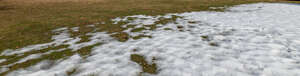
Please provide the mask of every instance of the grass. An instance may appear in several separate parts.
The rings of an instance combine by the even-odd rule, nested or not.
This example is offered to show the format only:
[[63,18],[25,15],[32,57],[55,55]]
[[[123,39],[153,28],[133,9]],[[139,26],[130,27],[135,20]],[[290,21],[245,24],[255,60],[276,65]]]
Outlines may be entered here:
[[9,67],[9,70],[4,72],[0,74],[0,76],[4,76],[11,72],[19,69],[22,68],[31,67],[29,66],[35,65],[44,60],[50,60],[52,61],[57,60],[62,58],[66,58],[71,56],[75,53],[73,52],[69,49],[66,49],[68,50],[64,50],[59,52],[54,52],[50,54],[44,55],[39,58],[33,59],[20,63],[15,64]]
[[[62,27],[73,27],[75,26],[82,27],[86,25],[104,21],[104,22],[116,17],[120,17],[124,16],[140,14],[151,15],[157,15],[169,13],[195,11],[212,10],[208,8],[211,7],[230,6],[239,4],[259,2],[266,1],[275,1],[273,0],[145,0],[84,0],[2,0],[0,3],[0,27],[0,52],[6,49],[14,49],[23,47],[27,45],[49,42],[51,41],[50,37],[52,36],[51,30]],[[107,26],[101,26],[102,30],[100,31],[107,31],[114,30],[120,28],[119,26],[110,27],[108,23]],[[79,31],[90,31],[87,29],[82,29]]]
[[158,73],[157,70],[157,66],[155,63],[154,64],[152,60],[152,64],[148,64],[148,63],[145,58],[144,56],[137,54],[132,54],[130,58],[131,60],[131,61],[135,62],[141,66],[142,68],[142,72],[141,73],[158,74],[156,73]]
[[7,61],[0,63],[0,66],[8,65],[16,62],[20,60],[25,57],[29,56],[33,54],[44,53],[51,51],[60,49],[68,47],[68,45],[60,45],[62,46],[53,47],[45,48],[47,49],[36,50],[24,53],[21,55],[13,54],[15,55],[4,56],[0,56],[0,59],[6,59]]
[[[151,36],[142,35],[134,37],[130,37],[127,33],[121,32],[125,29],[119,26],[125,24],[129,22],[119,22],[118,24],[114,24],[110,20],[117,17],[124,17],[124,16],[141,14],[148,15],[159,15],[169,13],[176,13],[194,11],[222,11],[222,9],[209,9],[209,7],[214,7],[231,6],[240,4],[260,2],[271,2],[284,1],[282,0],[215,0],[0,0],[0,53],[6,49],[17,49],[29,45],[50,42],[54,33],[50,31],[57,28],[66,27],[80,27],[78,31],[71,31],[72,37],[80,37],[82,40],[78,43],[90,41],[89,39],[90,35],[85,35],[90,32],[94,32],[96,28],[100,29],[95,31],[105,31],[109,33],[115,33],[110,35],[123,42],[129,39],[129,38],[138,39],[143,37],[147,37],[151,38]],[[44,60],[53,60],[62,59],[73,55],[78,54],[83,57],[89,56],[93,47],[102,44],[96,44],[94,45],[88,46],[76,51],[72,51],[69,49],[58,52],[53,52],[36,59],[33,59],[25,62],[12,65],[9,70],[5,72],[0,74],[0,76],[3,76],[10,72],[21,68],[25,68],[38,63]],[[62,46],[51,47],[44,49],[32,51],[20,55],[0,56],[0,59],[8,59],[7,61],[0,63],[0,66],[2,66],[14,63],[27,56],[34,54],[47,52],[51,50],[55,50],[68,47],[68,45],[60,45]],[[131,55],[131,60],[137,63],[143,67],[143,72],[154,74],[157,73],[157,68],[155,63],[149,65],[145,60],[143,56],[136,54]],[[174,21],[179,17],[174,16],[171,18],[162,18],[154,24],[165,24]],[[138,32],[146,29],[144,28],[137,28],[131,31],[133,32]],[[149,25],[149,30],[153,30],[158,27],[154,25]],[[203,36],[202,39],[209,41],[209,36]],[[94,24],[100,22],[105,22],[106,24],[102,25]],[[90,24],[97,25],[94,27],[85,27]],[[296,1],[287,1],[290,3],[300,3],[300,2]],[[128,28],[132,28],[136,25],[132,25],[127,27]],[[211,43],[212,46],[217,46],[217,44]],[[74,70],[70,70],[70,74],[72,74]],[[183,28],[181,25],[176,28]],[[167,30],[173,30],[171,29],[164,29]]]
[[[0,56],[0,59],[7,59],[7,61],[0,63],[0,66],[4,66],[6,65],[13,64],[13,65],[9,67],[9,70],[2,73],[0,73],[0,76],[4,76],[9,73],[15,70],[21,69],[22,68],[26,68],[39,63],[45,60],[51,60],[53,61],[61,59],[65,59],[69,57],[74,55],[75,54],[79,54],[82,58],[86,58],[91,52],[93,47],[101,45],[101,43],[96,44],[92,45],[91,45],[80,49],[76,51],[72,51],[71,49],[66,49],[66,48],[70,45],[63,45],[55,47],[51,47],[44,49],[33,51],[27,52],[23,54],[20,56],[16,55],[4,56]],[[55,52],[53,52],[49,54],[45,54],[40,57],[41,58],[31,59],[30,60],[20,63],[12,64],[22,59],[23,58],[28,57],[30,55],[34,54],[50,52],[50,51],[54,51]],[[65,50],[60,51],[56,51],[53,50],[63,49],[64,47],[65,49]]]
[[67,76],[71,76],[75,74],[78,70],[78,68],[76,67],[71,69],[67,71],[66,70]]
[[91,54],[92,50],[93,47],[101,45],[101,43],[99,43],[85,47],[82,48],[76,51],[81,57],[85,58]]

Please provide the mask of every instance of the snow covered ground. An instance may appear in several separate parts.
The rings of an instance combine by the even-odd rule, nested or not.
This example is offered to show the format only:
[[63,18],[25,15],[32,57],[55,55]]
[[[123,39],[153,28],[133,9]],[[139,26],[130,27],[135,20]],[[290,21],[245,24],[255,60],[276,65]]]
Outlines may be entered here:
[[[69,48],[75,51],[80,48],[98,43],[104,43],[93,48],[92,55],[84,59],[77,54],[65,60],[59,60],[55,65],[50,68],[45,69],[41,68],[48,65],[46,60],[36,65],[27,68],[14,71],[8,74],[10,76],[67,76],[66,71],[76,68],[78,71],[72,75],[77,76],[93,75],[100,76],[134,76],[141,75],[142,67],[130,59],[131,54],[138,54],[144,56],[149,64],[153,63],[157,64],[157,74],[142,73],[142,75],[149,76],[300,76],[300,5],[275,3],[259,3],[253,4],[241,5],[229,8],[224,12],[198,12],[176,13],[157,16],[150,16],[138,15],[113,19],[116,23],[122,21],[126,21],[131,17],[135,19],[122,26],[125,27],[132,25],[138,25],[124,31],[131,36],[144,35],[148,35],[152,38],[142,38],[137,40],[131,39],[125,42],[120,42],[111,37],[106,32],[88,33],[92,36],[91,41],[79,44],[75,44],[80,38],[70,38],[65,27],[54,31],[61,33],[53,37],[54,42],[29,46],[16,51],[12,50],[7,50],[0,55],[21,54],[36,49],[40,49],[53,44],[57,45],[70,44]],[[145,30],[138,32],[132,32],[134,29],[154,24],[162,18],[170,18],[173,16],[178,16],[175,21],[170,22],[166,24],[156,24],[157,28],[154,30]],[[20,62],[37,57],[39,55],[33,55],[23,59]],[[1,67],[0,73],[7,70],[10,65]],[[6,60],[0,60],[1,63]]]

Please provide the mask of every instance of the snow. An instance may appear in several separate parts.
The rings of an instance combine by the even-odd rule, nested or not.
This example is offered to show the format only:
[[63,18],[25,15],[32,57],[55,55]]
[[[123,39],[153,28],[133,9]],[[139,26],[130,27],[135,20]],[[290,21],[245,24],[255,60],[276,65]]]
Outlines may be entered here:
[[[129,33],[132,37],[140,34],[151,35],[153,38],[144,38],[136,40],[132,39],[125,42],[120,42],[110,37],[107,33],[103,32],[89,33],[94,37],[91,37],[91,41],[85,43],[77,44],[78,38],[69,38],[67,31],[59,29],[62,33],[53,37],[55,41],[52,43],[69,44],[72,49],[75,51],[80,48],[98,43],[103,43],[103,45],[95,46],[92,50],[92,56],[87,57],[87,59],[82,59],[79,55],[75,55],[65,60],[56,61],[56,63],[53,67],[46,69],[40,68],[47,64],[47,60],[38,64],[25,69],[20,69],[10,73],[8,76],[40,76],[44,75],[51,76],[66,76],[66,71],[76,67],[80,71],[76,72],[74,76],[82,76],[92,74],[104,76],[137,76],[142,70],[141,66],[130,60],[130,54],[139,54],[145,56],[147,61],[150,63],[153,57],[158,58],[153,62],[157,64],[158,74],[149,74],[145,73],[146,76],[300,76],[300,13],[300,6],[298,5],[275,3],[259,3],[253,4],[240,5],[229,8],[224,12],[212,12],[208,11],[200,12],[175,13],[158,16],[148,16],[140,15],[130,16],[123,18],[119,18],[113,19],[116,23],[120,21],[126,21],[128,17],[137,17],[127,25],[135,23],[137,27],[123,31]],[[157,29],[153,30],[145,30],[141,32],[130,32],[130,30],[152,24],[161,17],[167,18],[173,15],[180,16],[175,22],[171,22],[167,24],[159,24]],[[26,51],[8,52],[3,53],[0,55],[17,54],[22,53],[38,48],[36,47],[25,47]],[[170,28],[173,30],[164,30],[164,28]],[[37,46],[44,46],[44,44],[32,46]],[[183,26],[183,28],[178,28],[178,26]],[[203,36],[207,36],[209,38],[204,38]],[[213,46],[211,43],[217,44]],[[128,26],[123,24],[123,27]],[[135,49],[138,51],[131,51]]]
[[9,74],[8,76],[17,76],[21,75],[24,76],[21,74],[28,73],[32,73],[28,75],[28,74],[26,75],[31,76],[38,76],[42,75],[53,76],[57,75],[62,76],[68,76],[64,73],[67,72],[64,70],[73,69],[71,68],[76,67],[76,60],[78,60],[82,58],[78,55],[75,55],[71,57],[67,60],[65,60],[61,62],[55,66],[51,67],[51,69],[47,70],[43,70],[42,68],[46,66],[50,66],[49,61],[44,61],[37,65],[27,68],[28,69],[30,69],[30,71],[26,70],[27,69],[22,69],[19,71],[14,72]]

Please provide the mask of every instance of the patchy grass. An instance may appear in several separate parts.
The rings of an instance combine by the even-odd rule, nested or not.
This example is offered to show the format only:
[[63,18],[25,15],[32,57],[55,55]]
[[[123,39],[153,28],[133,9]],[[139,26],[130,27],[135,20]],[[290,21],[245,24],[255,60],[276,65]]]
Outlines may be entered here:
[[79,29],[75,31],[71,28],[67,29],[71,31],[70,32],[72,38],[79,37],[80,39],[81,40],[75,43],[78,43],[87,42],[91,40],[89,38],[93,36],[91,35],[86,35],[89,33],[95,32],[96,31],[95,27],[91,26],[93,27],[89,26],[83,26],[79,27],[74,27]]
[[7,61],[0,63],[0,67],[1,66],[12,64],[24,58],[34,54],[39,54],[46,53],[47,52],[56,50],[68,47],[70,45],[60,45],[62,46],[50,47],[45,49],[30,51],[31,52],[26,52],[21,55],[13,54],[15,55],[4,56],[0,56],[0,59],[6,59]]
[[[52,35],[50,31],[56,28],[63,27],[72,27],[76,26],[83,27],[86,25],[103,21],[106,22],[113,18],[118,17],[140,14],[151,15],[156,15],[168,13],[183,12],[194,11],[213,10],[208,7],[213,7],[230,6],[239,4],[259,2],[266,1],[276,1],[274,0],[145,0],[83,0],[2,0],[0,3],[1,7],[0,14],[0,27],[0,51],[10,48],[13,49],[20,48],[27,45],[49,42]],[[118,25],[114,26],[110,26],[109,22],[108,24],[100,26],[103,29],[100,31],[105,31],[116,32],[122,30]],[[80,29],[80,31],[85,31],[90,29]]]
[[25,68],[29,67],[33,65],[35,65],[42,61],[46,60],[50,60],[52,61],[60,59],[69,57],[73,55],[75,53],[73,52],[69,49],[61,51],[57,52],[54,52],[50,54],[44,55],[38,58],[25,61],[25,62],[15,64],[9,67],[9,70],[4,72],[0,74],[0,76],[4,76],[9,73],[16,70],[23,68]]
[[164,25],[168,23],[175,22],[178,18],[182,18],[182,17],[174,15],[172,15],[171,18],[162,18],[162,17],[158,19],[160,20],[154,23],[156,24],[160,24]]
[[146,38],[152,38],[152,36],[144,35],[140,35],[132,37],[132,39],[137,40],[137,39]]
[[79,71],[77,67],[75,67],[71,69],[66,71],[67,76],[71,76],[75,74],[75,73]]
[[209,45],[212,46],[216,47],[220,46],[218,43],[214,42],[210,42]]
[[93,47],[101,45],[103,43],[99,43],[97,44],[96,44],[89,46],[84,47],[76,51],[82,58],[86,58],[87,56],[91,55],[92,49]]
[[158,73],[157,70],[157,66],[152,60],[152,64],[150,64],[146,61],[144,56],[136,54],[132,54],[131,57],[131,61],[136,62],[138,64],[142,67],[142,73],[157,74]]
[[129,35],[127,33],[123,32],[119,32],[110,36],[117,38],[120,42],[124,42],[128,40],[129,39]]
[[202,40],[205,41],[210,41],[210,40],[209,36],[201,36]]
[[[129,38],[138,39],[145,37],[151,38],[151,36],[142,35],[134,37],[130,37],[127,33],[121,32],[128,28],[132,28],[136,25],[131,25],[125,28],[119,26],[125,24],[129,22],[119,22],[118,24],[114,24],[110,19],[118,17],[124,17],[124,16],[141,14],[150,15],[159,15],[167,13],[176,13],[194,11],[222,11],[222,9],[209,9],[209,7],[215,7],[230,6],[240,4],[260,2],[269,2],[284,1],[282,0],[0,0],[0,53],[6,49],[14,49],[21,48],[25,46],[34,44],[50,42],[53,34],[51,30],[62,27],[79,27],[79,31],[71,31],[72,37],[80,37],[81,41],[77,43],[85,42],[89,41],[90,36],[86,34],[88,33],[98,31],[105,31],[112,34],[111,36],[123,42],[129,39]],[[79,54],[80,56],[85,57],[89,56],[93,47],[102,44],[95,44],[97,45],[88,46],[80,49],[76,51],[72,51],[69,49],[57,52],[53,52],[49,54],[43,55],[39,58],[29,60],[25,62],[15,64],[10,67],[8,71],[1,73],[0,76],[3,76],[12,71],[31,66],[36,64],[44,60],[54,60],[63,59],[71,56],[75,54]],[[51,47],[44,49],[27,52],[21,55],[0,56],[0,59],[7,59],[7,61],[0,63],[0,66],[4,66],[10,64],[12,64],[30,55],[35,54],[48,52],[51,50],[55,50],[68,47],[68,45],[60,45],[62,46]],[[137,63],[143,67],[143,72],[153,74],[157,74],[157,67],[155,63],[151,64],[148,64],[144,57],[140,55],[136,54],[131,54],[131,60]],[[156,24],[165,24],[173,21],[181,17],[174,16],[171,18],[162,18],[153,25],[146,26],[141,28],[137,28],[131,31],[134,32],[138,32],[144,30],[147,26],[151,28],[146,30],[153,30],[157,28]],[[203,36],[202,39],[206,41],[210,41],[208,36]],[[216,43],[211,43],[208,45],[215,46],[220,46]],[[296,1],[288,1],[288,3],[300,3],[300,2]],[[94,24],[95,27],[86,27],[90,24]],[[105,22],[105,24],[95,24],[94,23]],[[69,71],[70,75],[72,74],[74,70]],[[176,28],[183,28],[181,25]],[[132,20],[135,18],[130,18],[127,20]],[[167,28],[164,30],[173,30]],[[95,30],[96,27],[98,30]]]
[[[72,51],[71,49],[66,49],[68,46],[69,45],[63,45],[55,47],[50,47],[45,49],[33,51],[27,52],[23,54],[20,56],[15,55],[7,56],[1,56],[0,58],[3,59],[7,59],[7,61],[0,63],[0,67],[1,66],[12,64],[30,55],[36,54],[40,54],[48,52],[52,50],[55,52],[51,52],[50,54],[45,54],[38,58],[32,59],[29,60],[21,63],[17,63],[9,67],[9,70],[2,73],[0,73],[0,76],[4,76],[9,73],[16,70],[23,68],[26,68],[36,64],[42,61],[47,60],[51,60],[53,61],[61,59],[65,59],[69,57],[75,55],[73,54],[78,54],[83,58],[85,58],[90,55],[93,47],[101,45],[101,43],[97,43],[99,44],[96,44],[82,48],[76,51]],[[54,51],[54,50],[63,49],[61,48],[66,48],[64,49],[66,50],[58,51]],[[72,72],[73,71],[69,72],[72,73]]]

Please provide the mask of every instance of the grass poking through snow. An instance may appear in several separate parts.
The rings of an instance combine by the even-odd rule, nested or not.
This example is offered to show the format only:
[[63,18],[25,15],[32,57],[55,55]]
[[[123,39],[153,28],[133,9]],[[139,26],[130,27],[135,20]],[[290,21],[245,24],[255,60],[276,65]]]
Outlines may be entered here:
[[131,60],[131,61],[135,62],[141,66],[142,68],[142,73],[144,73],[157,74],[158,72],[157,73],[158,70],[157,65],[152,61],[150,65],[149,62],[146,61],[144,56],[136,54],[132,54],[130,58]]
[[[41,43],[50,42],[52,34],[51,30],[61,27],[83,27],[89,24],[108,21],[113,18],[139,14],[152,15],[156,15],[168,13],[175,13],[193,11],[199,11],[210,10],[219,11],[223,9],[211,9],[208,7],[217,7],[230,6],[240,4],[259,2],[268,1],[276,1],[274,0],[145,0],[82,0],[25,0],[2,0],[0,3],[0,8],[3,10],[0,10],[0,27],[0,51],[7,49],[14,49],[23,47],[29,45]],[[101,31],[111,31],[115,30],[120,29],[120,26],[112,26],[109,23],[98,27],[102,27]],[[80,31],[86,31],[90,29],[80,29]]]
[[[29,1],[23,0],[0,0],[0,27],[0,53],[7,49],[16,49],[33,44],[44,43],[52,41],[51,38],[54,34],[50,31],[56,28],[65,27],[79,27],[78,31],[72,31],[71,33],[72,37],[78,37],[82,39],[77,43],[88,42],[90,37],[87,33],[98,31],[105,31],[113,35],[110,35],[122,42],[124,42],[131,38],[134,39],[138,39],[146,37],[151,38],[151,36],[141,35],[131,37],[126,33],[122,31],[126,30],[126,29],[135,27],[137,25],[131,25],[126,28],[120,26],[129,23],[127,22],[120,22],[115,24],[110,20],[117,17],[122,17],[130,15],[142,14],[149,15],[159,15],[167,13],[176,13],[194,11],[204,11],[208,10],[213,11],[223,11],[223,9],[211,9],[208,7],[217,7],[230,6],[240,4],[260,2],[272,2],[275,0],[88,0],[84,1],[80,0],[33,0]],[[71,51],[70,49],[66,49],[62,51],[55,52],[51,52],[50,54],[43,55],[39,58],[29,60],[24,62],[16,63],[18,61],[24,58],[34,54],[39,54],[48,52],[52,50],[56,50],[68,47],[68,45],[64,45],[38,50],[27,52],[21,55],[0,56],[0,59],[6,59],[6,61],[0,63],[0,66],[5,66],[11,64],[8,71],[1,73],[0,76],[5,75],[10,72],[16,70],[23,68],[29,67],[38,63],[45,60],[56,60],[66,58],[78,53],[80,56],[85,57],[89,56],[93,47],[102,44],[97,44],[89,46],[80,49],[76,51]],[[142,66],[143,72],[153,74],[157,74],[157,67],[155,63],[149,64],[142,55],[135,54],[131,54],[131,60],[137,63]],[[131,32],[139,32],[145,30],[156,30],[158,24],[166,24],[174,21],[181,17],[175,16],[170,17],[172,18],[160,18],[155,24],[133,29]],[[202,40],[209,41],[209,36],[202,36]],[[212,42],[208,45],[215,46],[220,46],[216,43]],[[94,24],[96,27],[86,27],[90,24]],[[181,25],[176,28],[185,29]],[[300,3],[297,1],[291,1],[291,3]],[[105,24],[95,24],[95,23],[105,22]],[[73,72],[73,70],[70,70],[70,76]],[[129,21],[135,18],[128,18]],[[164,30],[173,30],[167,28]],[[194,21],[189,23],[195,23]]]

